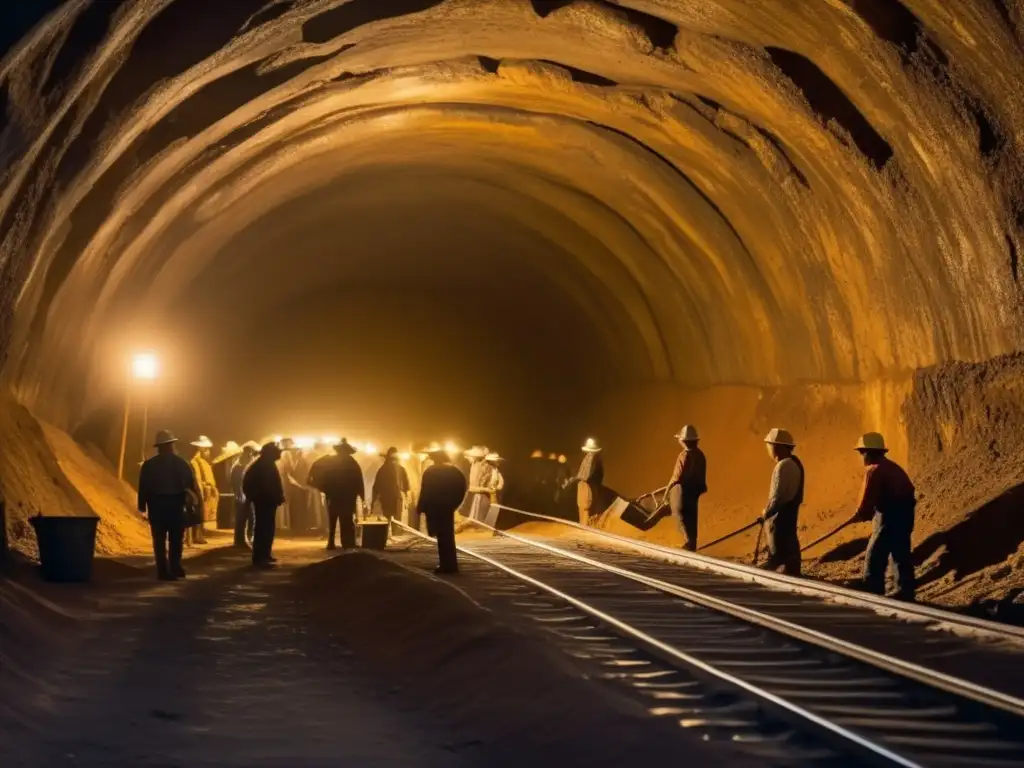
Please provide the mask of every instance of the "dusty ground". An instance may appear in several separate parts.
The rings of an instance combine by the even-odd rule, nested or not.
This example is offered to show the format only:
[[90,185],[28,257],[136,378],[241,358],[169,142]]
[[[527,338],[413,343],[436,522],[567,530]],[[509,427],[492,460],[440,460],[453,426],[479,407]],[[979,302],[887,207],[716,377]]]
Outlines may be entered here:
[[[20,665],[19,684],[23,694],[6,712],[0,758],[4,766],[338,766],[462,766],[457,746],[446,742],[395,704],[395,692],[378,685],[346,647],[309,628],[308,618],[289,593],[293,567],[271,572],[252,572],[242,557],[219,554],[193,564],[196,577],[182,583],[156,585],[152,580],[109,592],[78,631],[73,648],[57,648],[58,661],[42,671],[32,663]],[[287,554],[297,564],[321,553],[309,549]],[[71,621],[62,611],[53,611],[49,621]],[[41,625],[39,635],[50,635]]]
[[23,577],[0,581],[5,620],[0,628],[2,690],[19,690],[19,696],[4,696],[0,708],[0,764],[6,766],[337,766],[499,766],[578,759],[592,766],[618,766],[675,752],[682,765],[741,765],[730,750],[705,746],[597,682],[580,679],[558,653],[509,628],[451,584],[365,553],[348,554],[309,566],[325,556],[317,544],[284,541],[277,550],[283,567],[271,572],[252,571],[242,555],[221,549],[190,560],[188,581],[159,585],[147,571],[107,568],[95,585],[56,587]]

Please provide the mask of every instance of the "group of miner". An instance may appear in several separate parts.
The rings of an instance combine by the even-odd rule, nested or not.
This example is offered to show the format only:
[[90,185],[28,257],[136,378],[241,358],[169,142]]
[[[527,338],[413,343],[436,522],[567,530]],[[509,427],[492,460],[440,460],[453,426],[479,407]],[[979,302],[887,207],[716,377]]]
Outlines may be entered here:
[[[877,594],[884,594],[887,568],[891,559],[897,572],[897,598],[912,601],[915,595],[915,579],[911,548],[917,492],[907,473],[887,456],[888,449],[881,434],[872,432],[862,435],[855,446],[865,466],[865,480],[856,511],[841,527],[858,522],[873,521],[873,531],[867,547],[864,571],[864,589]],[[805,467],[795,452],[796,444],[792,434],[784,429],[772,428],[764,440],[769,454],[775,463],[766,506],[754,524],[761,524],[767,540],[768,558],[762,567],[794,576],[801,575],[801,546],[798,535],[799,510],[804,501]],[[697,550],[699,500],[707,491],[707,460],[699,445],[699,436],[695,426],[687,425],[675,436],[682,447],[666,490],[668,508],[677,521],[683,535],[683,548],[692,552]]]
[[[196,451],[190,463],[177,455],[174,435],[161,431],[155,442],[157,454],[144,462],[139,480],[138,509],[148,514],[153,533],[158,576],[166,581],[184,577],[181,558],[185,535],[202,542],[202,519],[189,511],[207,509],[219,498],[208,454],[213,444],[204,437],[192,444]],[[889,458],[884,438],[879,433],[866,433],[855,446],[865,465],[865,481],[856,513],[844,524],[873,520],[873,530],[865,560],[864,588],[883,595],[889,559],[895,564],[899,599],[914,600],[915,587],[911,545],[916,499],[915,487],[905,471]],[[505,483],[500,467],[501,457],[481,445],[464,452],[469,464],[466,472],[453,464],[451,451],[435,443],[419,452],[422,471],[421,485],[415,508],[438,547],[438,573],[457,573],[455,513],[471,519],[484,520],[486,510],[498,502]],[[368,504],[363,469],[355,459],[356,449],[343,438],[327,453],[309,461],[305,484],[323,500],[328,549],[335,550],[335,531],[339,531],[342,549],[356,547],[356,516],[379,503],[384,518],[397,519],[410,499],[410,480],[395,448],[389,449],[373,481],[373,494]],[[272,553],[278,511],[288,500],[279,462],[290,446],[271,441],[261,445],[251,441],[242,446],[229,471],[235,502],[235,546],[244,547],[251,536],[252,563],[257,568],[272,568],[276,560]],[[805,467],[796,454],[796,442],[788,430],[773,427],[764,440],[774,464],[766,506],[751,526],[761,524],[769,553],[763,567],[793,576],[801,575],[801,547],[798,535],[799,510],[804,500]],[[687,424],[675,437],[682,447],[665,490],[661,513],[671,514],[679,524],[685,550],[697,551],[700,500],[707,492],[707,461],[695,426]],[[581,525],[593,523],[605,480],[602,448],[590,437],[582,446],[583,458],[575,475],[569,473],[565,455],[548,455],[548,473],[538,473],[537,484],[560,491],[576,483],[576,504]],[[544,459],[545,453],[536,450],[531,459]]]
[[[363,468],[354,457],[358,450],[343,438],[323,455],[295,449],[292,441],[247,442],[232,452],[228,474],[234,499],[236,548],[251,549],[253,567],[274,568],[273,544],[281,511],[288,508],[288,491],[292,486],[315,491],[291,509],[293,525],[300,507],[317,517],[322,504],[328,551],[337,549],[337,531],[343,550],[356,547],[356,518],[370,516],[370,509],[379,508],[382,519],[401,520],[410,501],[411,483],[397,448],[388,449],[374,475],[368,500]],[[202,544],[204,522],[215,518],[220,495],[213,475],[212,442],[204,436],[192,442],[193,456],[187,461],[177,453],[177,438],[169,431],[160,431],[155,438],[156,454],[141,464],[138,487],[138,509],[151,523],[158,579],[172,581],[186,577],[181,558],[186,540]],[[499,499],[505,481],[500,468],[503,457],[480,445],[463,453],[469,464],[466,474],[452,463],[451,451],[435,443],[419,452],[421,472],[420,488],[416,499],[415,516],[424,523],[429,535],[436,537],[439,556],[438,573],[450,574],[458,571],[455,541],[455,521],[458,510],[468,518],[483,517],[485,510]],[[295,480],[296,472],[304,467],[301,482]]]

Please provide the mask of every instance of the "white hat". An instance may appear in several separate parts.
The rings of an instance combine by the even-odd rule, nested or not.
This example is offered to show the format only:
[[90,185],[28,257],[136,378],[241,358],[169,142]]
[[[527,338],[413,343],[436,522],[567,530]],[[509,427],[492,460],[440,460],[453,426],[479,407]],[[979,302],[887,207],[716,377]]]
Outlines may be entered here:
[[488,462],[496,462],[503,461],[503,458],[499,454],[495,452],[491,452],[486,455],[485,460]]
[[167,444],[177,442],[178,438],[169,430],[159,430],[156,435],[154,446],[158,446]]
[[255,441],[251,440],[246,442],[241,446],[243,450],[248,449],[254,452],[258,453],[261,449],[262,446]]
[[191,445],[200,448],[212,448],[213,444],[211,440],[205,435],[201,435],[197,440],[192,442]]
[[463,453],[466,458],[475,458],[482,459],[488,455],[489,451],[488,447],[476,445]]
[[219,454],[212,462],[216,464],[233,457],[239,455],[242,451],[241,447],[234,441],[228,441]]
[[888,452],[883,435],[876,432],[870,432],[862,435],[854,449],[858,451],[875,451]]
[[772,428],[764,440],[765,443],[791,447],[795,447],[795,442],[790,432],[784,429],[778,428]]
[[686,442],[691,441],[697,441],[700,439],[696,428],[692,425],[685,425],[674,437],[678,440]]
[[581,448],[584,452],[593,453],[602,451],[597,442],[594,438],[587,438],[584,444]]

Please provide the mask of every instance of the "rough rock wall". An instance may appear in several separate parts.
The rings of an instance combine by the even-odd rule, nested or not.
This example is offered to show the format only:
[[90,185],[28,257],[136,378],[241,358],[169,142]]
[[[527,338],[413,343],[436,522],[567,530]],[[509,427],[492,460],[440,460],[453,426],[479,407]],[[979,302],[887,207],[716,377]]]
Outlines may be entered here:
[[88,369],[113,320],[178,303],[227,242],[275,205],[359,171],[424,164],[483,185],[465,204],[473,216],[498,210],[544,232],[566,258],[538,260],[559,266],[564,284],[592,278],[644,367],[636,376],[699,387],[730,382],[761,386],[898,377],[917,367],[955,359],[982,360],[1020,347],[1021,138],[1012,127],[1024,121],[1019,5],[988,0],[857,0],[849,3],[728,0],[511,0],[242,2],[212,6],[204,0],[154,0],[134,4],[70,2],[0,65],[6,111],[0,286],[15,338],[7,374],[22,398],[56,413],[75,409],[57,367]]

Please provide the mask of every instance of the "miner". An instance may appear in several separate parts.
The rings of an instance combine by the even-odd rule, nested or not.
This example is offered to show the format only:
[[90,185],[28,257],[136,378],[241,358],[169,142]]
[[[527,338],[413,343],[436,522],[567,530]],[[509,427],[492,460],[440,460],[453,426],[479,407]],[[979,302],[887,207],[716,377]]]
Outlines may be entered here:
[[186,519],[186,507],[188,496],[192,494],[194,503],[198,503],[201,495],[190,463],[178,455],[175,450],[177,439],[170,431],[162,430],[156,434],[155,445],[157,454],[144,462],[140,470],[137,499],[138,512],[147,515],[151,530],[158,578],[165,581],[173,581],[186,575],[181,563]]
[[407,497],[411,488],[407,471],[400,462],[400,456],[397,448],[391,446],[383,456],[384,462],[377,472],[375,477],[371,495],[371,510],[376,502],[380,502],[383,517],[401,521]]
[[328,512],[328,529],[327,550],[335,550],[335,531],[340,525],[340,537],[343,550],[356,547],[355,515],[359,501],[364,505],[366,496],[362,469],[354,457],[356,450],[344,437],[334,448],[334,454],[319,458],[310,469],[308,484],[320,490],[326,497]]
[[791,434],[784,429],[772,428],[765,439],[769,454],[776,463],[772,477],[768,502],[759,521],[764,524],[767,535],[769,557],[763,568],[774,571],[781,566],[786,575],[799,576],[801,571],[801,556],[797,530],[799,509],[803,501],[805,476],[803,465],[794,454],[795,443]]
[[210,461],[210,452],[213,447],[212,441],[204,435],[190,444],[196,449],[190,462],[192,470],[201,492],[201,501],[199,508],[202,512],[202,520],[197,524],[192,526],[187,533],[193,544],[205,544],[204,523],[208,520],[215,520],[219,498],[219,491],[217,487],[212,465]]
[[252,563],[255,568],[271,568],[276,561],[272,554],[273,543],[276,531],[277,515],[278,508],[285,503],[284,489],[277,463],[282,454],[280,446],[275,442],[268,442],[262,447],[259,457],[249,466],[244,475],[242,488],[244,496],[254,507],[254,533],[252,551]]
[[490,504],[500,504],[505,484],[505,480],[500,468],[500,464],[505,460],[497,452],[489,452],[485,458],[487,470],[483,480],[483,484],[488,494]]
[[596,440],[588,437],[582,448],[584,455],[577,473],[577,503],[580,525],[587,525],[603,485],[604,470],[601,449]]
[[248,549],[247,539],[251,539],[253,532],[253,510],[251,504],[244,494],[243,487],[243,481],[246,470],[253,462],[260,451],[260,446],[254,441],[248,441],[242,447],[242,451],[233,464],[230,471],[230,479],[234,500],[234,547],[242,549]]
[[464,517],[478,519],[482,519],[486,512],[489,502],[489,493],[486,483],[486,477],[488,473],[486,458],[490,451],[486,446],[475,446],[464,453],[465,458],[469,460],[470,464],[468,474],[468,491],[460,511]]
[[423,475],[421,490],[418,502],[418,512],[427,518],[429,531],[436,537],[438,551],[439,565],[434,571],[439,574],[454,574],[458,572],[458,566],[455,539],[455,513],[462,503],[467,491],[467,483],[465,475],[451,463],[451,457],[443,450],[429,452],[434,463]]
[[856,445],[866,468],[864,485],[861,499],[854,519],[858,521],[873,520],[873,532],[867,549],[865,561],[864,584],[868,591],[881,595],[885,594],[886,574],[890,558],[894,563],[897,575],[897,598],[913,602],[915,595],[915,578],[911,550],[911,535],[913,531],[916,501],[915,487],[906,472],[897,464],[887,457],[888,450],[880,433],[865,433]]
[[698,532],[698,505],[700,497],[707,491],[706,478],[706,457],[698,446],[699,436],[695,427],[687,424],[675,437],[683,449],[677,458],[674,469],[668,485],[668,499],[671,510],[676,519],[684,538],[683,549],[696,552]]

